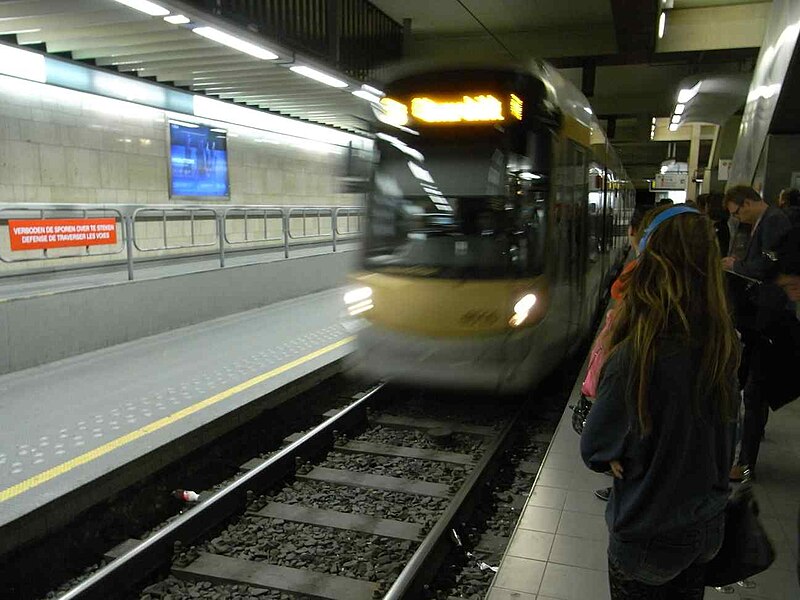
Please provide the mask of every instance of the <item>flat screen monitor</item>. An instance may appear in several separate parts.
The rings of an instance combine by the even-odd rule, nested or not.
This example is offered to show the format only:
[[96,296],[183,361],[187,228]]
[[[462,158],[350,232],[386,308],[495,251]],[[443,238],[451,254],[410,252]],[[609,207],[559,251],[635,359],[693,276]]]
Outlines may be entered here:
[[170,197],[178,197],[225,198],[229,197],[228,160],[226,134],[224,130],[202,126],[170,122]]

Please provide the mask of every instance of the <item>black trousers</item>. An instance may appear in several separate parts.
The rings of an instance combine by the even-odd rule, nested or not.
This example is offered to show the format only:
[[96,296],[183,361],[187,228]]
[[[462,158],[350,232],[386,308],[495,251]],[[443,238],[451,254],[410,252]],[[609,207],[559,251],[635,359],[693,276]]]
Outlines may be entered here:
[[763,346],[763,338],[754,336],[746,341],[743,356],[743,362],[746,366],[744,393],[744,399],[745,413],[742,427],[741,450],[738,463],[742,465],[748,465],[752,470],[756,466],[761,442],[769,416],[769,403],[765,393],[765,387],[764,360],[770,360]]

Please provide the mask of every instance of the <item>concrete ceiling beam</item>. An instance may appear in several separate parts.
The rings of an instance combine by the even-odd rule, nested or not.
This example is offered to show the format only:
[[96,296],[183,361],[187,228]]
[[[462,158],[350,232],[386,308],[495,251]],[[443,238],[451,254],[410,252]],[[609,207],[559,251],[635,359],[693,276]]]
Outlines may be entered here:
[[759,47],[764,37],[772,1],[745,4],[683,9],[666,10],[666,29],[664,37],[658,40],[656,46],[656,52],[697,51]]

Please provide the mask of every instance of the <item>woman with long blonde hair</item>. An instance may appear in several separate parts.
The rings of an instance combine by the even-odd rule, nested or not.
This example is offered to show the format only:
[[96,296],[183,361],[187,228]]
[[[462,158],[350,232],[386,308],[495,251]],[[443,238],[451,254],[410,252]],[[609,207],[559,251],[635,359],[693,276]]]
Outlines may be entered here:
[[595,404],[590,413],[581,440],[581,453],[586,464],[595,471],[613,470],[614,486],[606,513],[609,530],[609,578],[612,598],[661,598],[694,600],[703,598],[704,565],[714,557],[722,544],[735,413],[739,401],[735,377],[739,359],[739,345],[728,309],[720,264],[720,254],[712,222],[693,208],[685,206],[663,206],[647,214],[643,222],[638,265],[628,274],[625,294],[617,310]]

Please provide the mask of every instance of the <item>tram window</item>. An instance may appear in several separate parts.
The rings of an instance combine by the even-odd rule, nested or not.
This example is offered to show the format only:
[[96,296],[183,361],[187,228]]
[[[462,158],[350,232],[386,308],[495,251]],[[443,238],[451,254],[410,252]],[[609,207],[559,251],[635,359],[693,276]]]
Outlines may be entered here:
[[404,270],[410,274],[424,274],[440,277],[492,278],[537,275],[543,268],[546,219],[544,191],[530,192],[521,196],[501,197],[476,197],[440,198],[435,205],[430,196],[373,199],[373,207],[380,206],[380,211],[372,210],[371,227],[365,243],[365,264],[370,269]]

